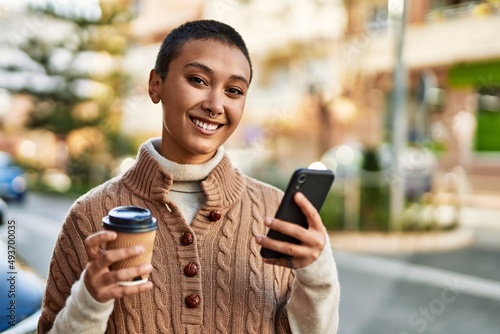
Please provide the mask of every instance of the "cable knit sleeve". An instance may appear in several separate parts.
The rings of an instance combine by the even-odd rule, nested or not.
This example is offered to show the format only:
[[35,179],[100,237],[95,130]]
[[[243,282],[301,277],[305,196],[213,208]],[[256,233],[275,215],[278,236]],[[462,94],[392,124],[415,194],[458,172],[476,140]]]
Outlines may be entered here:
[[106,332],[107,322],[109,317],[113,310],[114,300],[104,303],[97,302],[90,294],[83,283],[84,271],[79,280],[72,287],[70,296],[67,300],[64,308],[60,311],[55,320],[51,330],[47,334],[72,333],[89,333],[96,334]]
[[[85,299],[87,291],[81,289],[81,280],[83,272],[88,260],[84,243],[85,238],[99,230],[99,221],[98,217],[102,215],[102,211],[85,203],[77,201],[70,210],[63,225],[54,249],[49,271],[41,315],[38,326],[38,333],[47,333],[55,324],[56,317],[60,312],[64,312],[63,319],[70,315],[74,315],[79,312],[79,319],[87,319],[87,317],[82,317],[82,308],[92,304]],[[56,329],[55,333],[59,332],[72,333],[68,330],[57,331]],[[98,309],[94,304],[94,310]],[[93,212],[97,216],[92,216]]]
[[306,333],[310,334],[315,333],[327,334],[325,333],[337,333],[339,316],[339,305],[340,289],[337,271],[331,247],[327,235],[327,243],[320,257],[314,262],[307,267],[296,270],[296,274],[287,308],[289,322],[293,334]]

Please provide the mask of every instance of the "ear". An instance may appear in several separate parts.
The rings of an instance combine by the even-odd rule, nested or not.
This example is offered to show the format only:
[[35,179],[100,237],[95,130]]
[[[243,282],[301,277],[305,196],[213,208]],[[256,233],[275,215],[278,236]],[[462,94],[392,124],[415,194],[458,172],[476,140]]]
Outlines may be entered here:
[[161,86],[162,80],[159,74],[156,73],[155,69],[151,69],[149,77],[149,81],[148,92],[152,102],[156,104],[160,102],[161,98],[160,90]]

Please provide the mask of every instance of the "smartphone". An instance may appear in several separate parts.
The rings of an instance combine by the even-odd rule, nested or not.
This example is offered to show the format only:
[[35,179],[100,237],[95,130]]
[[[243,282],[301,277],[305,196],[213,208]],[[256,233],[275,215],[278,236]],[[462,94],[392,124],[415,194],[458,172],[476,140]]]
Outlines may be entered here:
[[[282,200],[275,215],[275,218],[297,224],[307,229],[309,227],[306,217],[298,205],[294,202],[293,198],[296,192],[302,192],[317,210],[319,212],[334,181],[334,173],[330,170],[319,170],[302,168],[296,170],[293,174],[286,189]],[[298,244],[301,243],[297,239],[273,230],[269,230],[267,236],[274,239]],[[287,255],[271,250],[265,248],[261,248],[261,256],[265,258],[273,258],[288,257]]]

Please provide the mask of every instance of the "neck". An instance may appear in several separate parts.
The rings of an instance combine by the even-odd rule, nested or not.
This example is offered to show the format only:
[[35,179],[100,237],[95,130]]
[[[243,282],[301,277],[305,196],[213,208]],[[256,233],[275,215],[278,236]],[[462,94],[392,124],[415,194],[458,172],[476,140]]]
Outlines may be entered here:
[[181,181],[199,181],[204,180],[207,176],[220,162],[224,155],[224,150],[221,146],[210,159],[204,163],[196,164],[193,163],[185,164],[178,163],[167,158],[161,152],[160,139],[152,139],[147,144],[148,149],[158,162],[173,175],[176,182]]
[[191,165],[203,164],[209,161],[215,156],[217,151],[204,154],[194,154],[184,150],[180,149],[180,144],[176,142],[174,138],[168,133],[164,126],[162,131],[161,142],[158,151],[162,156],[169,160],[178,164]]

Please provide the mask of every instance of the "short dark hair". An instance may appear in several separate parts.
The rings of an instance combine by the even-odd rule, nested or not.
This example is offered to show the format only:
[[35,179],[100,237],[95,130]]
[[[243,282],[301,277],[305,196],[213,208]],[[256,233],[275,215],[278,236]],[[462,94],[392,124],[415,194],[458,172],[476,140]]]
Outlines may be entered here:
[[156,59],[155,70],[163,79],[166,77],[171,62],[178,57],[181,49],[189,40],[202,40],[213,39],[221,42],[225,44],[239,48],[247,59],[250,66],[250,75],[249,82],[251,81],[253,73],[251,60],[245,43],[240,34],[232,27],[224,23],[213,20],[198,20],[184,23],[171,31],[165,38],[162,43]]

